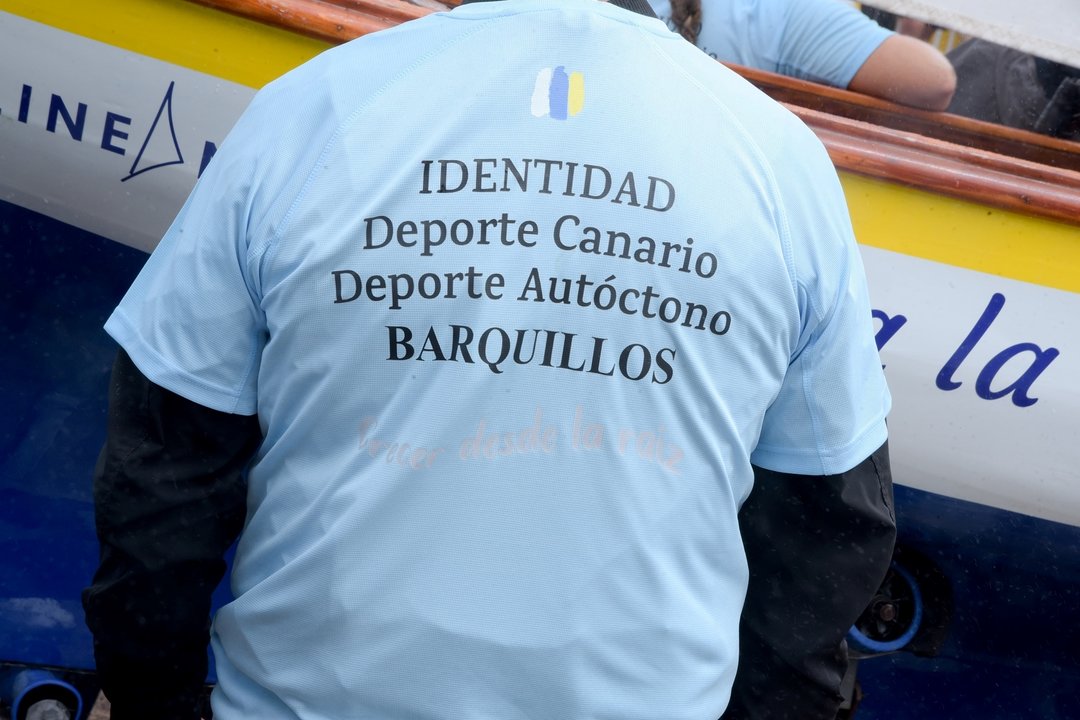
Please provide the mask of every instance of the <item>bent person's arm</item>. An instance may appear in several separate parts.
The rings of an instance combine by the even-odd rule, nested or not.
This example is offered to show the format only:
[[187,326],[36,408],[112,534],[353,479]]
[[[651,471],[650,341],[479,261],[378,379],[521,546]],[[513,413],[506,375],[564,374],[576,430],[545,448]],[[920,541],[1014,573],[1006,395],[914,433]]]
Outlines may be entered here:
[[956,74],[948,59],[934,47],[926,42],[913,37],[897,34],[888,38],[865,60],[848,85],[849,90],[877,97],[908,106],[927,110],[942,111],[948,108],[956,88]]
[[87,624],[93,635],[98,678],[112,708],[112,720],[191,720],[199,718],[199,705],[206,676],[211,596],[225,571],[224,555],[244,524],[247,491],[242,472],[261,439],[257,417],[227,414],[198,405],[149,381],[121,349],[110,380],[108,434],[94,474],[94,498],[101,561],[90,586],[82,593]]
[[740,624],[740,658],[738,672],[724,720],[834,720],[843,699],[839,689],[848,664],[845,635],[869,603],[890,566],[896,533],[887,442],[867,459],[847,472],[825,476],[786,474],[755,467],[755,487],[738,515],[751,578]]

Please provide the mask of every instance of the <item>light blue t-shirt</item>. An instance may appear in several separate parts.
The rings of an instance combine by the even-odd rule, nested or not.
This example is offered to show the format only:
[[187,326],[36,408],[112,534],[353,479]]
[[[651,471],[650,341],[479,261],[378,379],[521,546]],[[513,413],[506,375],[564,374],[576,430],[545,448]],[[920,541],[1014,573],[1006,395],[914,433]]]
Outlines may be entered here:
[[837,176],[820,142],[793,115],[653,20],[594,0],[509,0],[460,6],[332,49],[261,90],[222,147],[106,327],[152,380],[209,408],[258,416],[265,438],[249,471],[248,517],[230,578],[236,599],[216,613],[213,635],[219,682],[212,701],[218,719],[715,720],[726,706],[737,663],[738,620],[748,578],[736,515],[752,484],[751,461],[778,471],[824,475],[852,468],[883,443],[889,399],[874,341],[863,271]]
[[[846,88],[865,61],[892,33],[842,0],[702,0],[701,27],[696,44],[714,59],[839,87]],[[649,0],[654,12],[673,29],[670,0]]]

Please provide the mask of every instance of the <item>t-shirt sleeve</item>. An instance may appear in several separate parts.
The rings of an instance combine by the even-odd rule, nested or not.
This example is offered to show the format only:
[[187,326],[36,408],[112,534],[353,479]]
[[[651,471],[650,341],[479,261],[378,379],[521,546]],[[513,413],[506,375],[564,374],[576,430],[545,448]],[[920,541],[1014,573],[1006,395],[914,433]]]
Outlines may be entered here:
[[265,335],[256,274],[252,272],[255,250],[249,241],[248,229],[251,218],[252,175],[257,164],[243,117],[206,169],[167,232],[104,327],[125,350],[139,369],[153,382],[185,398],[215,410],[248,415],[256,412],[257,367]]
[[835,474],[849,470],[883,444],[887,437],[885,421],[891,402],[875,342],[866,279],[843,193],[834,168],[818,139],[801,125],[785,135],[784,147],[774,148],[774,156],[786,159],[774,166],[781,206],[781,233],[788,235],[801,327],[781,389],[766,414],[752,462],[765,469],[792,474]]
[[782,30],[779,35],[778,60],[778,73],[839,87],[846,88],[865,61],[893,33],[841,0],[787,0]]

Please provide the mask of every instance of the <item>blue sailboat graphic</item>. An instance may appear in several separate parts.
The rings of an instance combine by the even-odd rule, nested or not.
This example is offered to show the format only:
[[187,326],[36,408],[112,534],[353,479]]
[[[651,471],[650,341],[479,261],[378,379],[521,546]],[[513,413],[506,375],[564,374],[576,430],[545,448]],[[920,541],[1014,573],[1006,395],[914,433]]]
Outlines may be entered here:
[[[129,171],[128,175],[120,180],[123,182],[151,170],[171,165],[184,164],[184,159],[176,135],[172,112],[172,96],[176,81],[171,81],[148,133]],[[165,134],[164,126],[159,130],[163,116],[167,124],[168,132],[176,159],[169,160],[140,167],[144,155],[157,134]],[[167,151],[166,141],[158,141],[155,145],[164,146]]]

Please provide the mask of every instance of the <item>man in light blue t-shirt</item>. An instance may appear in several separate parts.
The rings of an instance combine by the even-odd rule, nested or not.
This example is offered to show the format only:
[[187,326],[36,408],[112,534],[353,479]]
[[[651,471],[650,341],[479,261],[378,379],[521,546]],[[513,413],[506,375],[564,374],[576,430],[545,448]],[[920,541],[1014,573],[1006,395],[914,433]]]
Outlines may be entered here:
[[[863,270],[837,176],[819,140],[791,114],[651,17],[596,0],[504,0],[463,5],[332,49],[264,88],[242,116],[105,328],[122,347],[111,388],[110,434],[95,479],[103,563],[84,599],[114,717],[194,718],[205,664],[205,623],[223,552],[239,533],[230,582],[235,599],[215,613],[211,638],[218,673],[212,708],[218,720],[443,718],[447,720],[716,720],[728,705],[740,654],[739,618],[749,581],[738,514],[755,483],[796,483],[809,502],[786,535],[823,538],[858,525],[843,509],[846,483],[867,483],[872,529],[873,552],[834,552],[830,572],[850,590],[824,645],[832,653],[886,571],[892,538],[885,418],[891,403],[876,350]],[[815,498],[837,506],[828,518],[814,513]],[[794,558],[791,576],[815,583]]]
[[887,30],[843,0],[650,0],[653,10],[674,31],[682,34],[716,60],[851,90],[923,109],[944,111],[949,105],[956,83],[955,73],[942,53],[924,41]]

